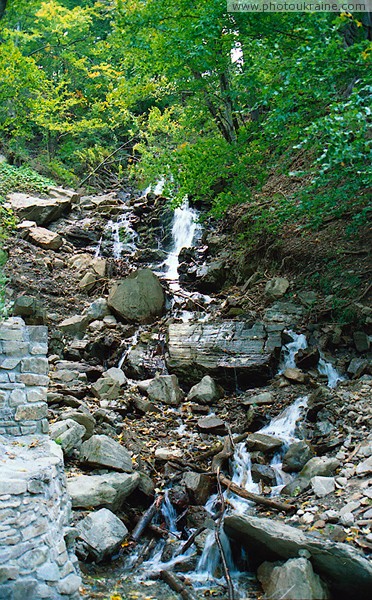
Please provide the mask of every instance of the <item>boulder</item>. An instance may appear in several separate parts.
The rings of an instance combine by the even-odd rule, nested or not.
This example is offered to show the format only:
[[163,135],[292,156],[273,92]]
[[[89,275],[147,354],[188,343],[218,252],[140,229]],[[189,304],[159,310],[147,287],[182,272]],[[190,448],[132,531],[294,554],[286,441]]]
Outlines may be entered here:
[[149,269],[140,269],[129,275],[126,279],[120,280],[114,284],[110,291],[108,299],[108,304],[111,310],[121,319],[126,322],[150,323],[158,316],[163,313],[165,305],[165,297],[163,289],[157,276]]
[[335,491],[335,478],[331,477],[313,476],[310,481],[311,486],[314,493],[318,498],[323,497]]
[[311,562],[316,572],[329,583],[335,598],[344,600],[356,597],[360,600],[367,600],[370,596],[370,592],[372,584],[372,566],[368,560],[354,548],[346,544],[334,542],[307,534],[296,528],[268,518],[262,518],[251,516],[241,516],[233,515],[225,517],[224,526],[226,532],[230,537],[243,543],[247,550],[254,548],[254,552],[249,554],[252,561],[257,564],[266,561],[285,560],[298,557],[301,551],[305,550],[311,555]]
[[78,286],[83,293],[89,294],[94,288],[96,284],[98,279],[97,275],[91,272],[87,272],[81,279],[78,283]]
[[350,363],[347,369],[347,374],[354,379],[358,378],[365,374],[371,373],[372,372],[371,368],[371,364],[369,360],[360,358],[353,358]]
[[279,449],[283,444],[283,440],[270,435],[259,433],[254,433],[248,435],[246,439],[246,445],[249,450],[261,451],[265,453],[273,453]]
[[152,402],[155,401],[174,406],[178,406],[183,398],[183,394],[178,384],[178,378],[174,375],[162,375],[147,382],[146,388],[139,386],[139,389],[144,390]]
[[300,369],[309,369],[314,368],[318,365],[320,357],[320,353],[318,349],[314,347],[312,348],[300,349],[295,356],[295,360],[296,366]]
[[294,558],[287,561],[283,564],[265,562],[258,568],[257,575],[262,585],[265,592],[265,598],[272,600],[286,599],[289,600],[326,600],[330,598],[327,587],[317,574],[314,573],[311,562],[305,558]]
[[300,472],[298,477],[293,480],[282,489],[282,494],[296,496],[310,487],[310,480],[315,476],[327,477],[333,474],[340,464],[338,460],[334,458],[322,457],[313,457],[305,465]]
[[356,474],[361,476],[370,474],[372,471],[372,455],[365,460],[363,462],[359,463],[356,469]]
[[90,513],[83,519],[77,523],[76,528],[79,534],[78,536],[77,551],[81,554],[80,546],[82,546],[84,551],[98,563],[112,556],[118,549],[128,534],[128,530],[119,518],[106,508],[102,508],[96,512]]
[[277,299],[285,295],[289,287],[289,283],[288,279],[284,278],[277,277],[268,281],[265,287],[265,293],[268,298],[273,299]]
[[203,404],[210,404],[220,399],[223,395],[223,390],[215,382],[210,376],[206,375],[199,383],[192,387],[188,394],[187,399],[189,401],[195,402]]
[[55,197],[40,198],[21,193],[11,193],[6,197],[16,215],[21,220],[27,220],[34,221],[39,225],[46,225],[60,218],[63,214],[68,212],[71,208],[72,201],[78,196],[67,190],[62,190],[60,194]]
[[369,337],[365,332],[361,331],[355,331],[353,334],[353,338],[355,346],[358,352],[362,353],[364,352],[368,352],[370,348],[370,339]]
[[77,334],[82,334],[85,330],[88,325],[89,321],[87,317],[83,315],[75,315],[65,319],[58,325],[59,329],[65,333],[73,336]]
[[[125,376],[122,370],[114,367],[107,371],[93,384],[91,388],[92,392],[95,396],[101,400],[109,400],[107,401],[115,400],[121,395],[121,391],[123,386],[126,382]],[[122,375],[118,374],[119,370]]]
[[23,318],[28,325],[45,325],[47,318],[45,309],[41,302],[35,297],[26,295],[21,296],[17,297],[14,303],[12,312],[14,316],[19,316]]
[[[95,418],[91,415],[89,411],[69,410],[60,415],[62,420],[70,419],[77,422],[85,428],[85,433],[83,437],[83,441],[87,440],[93,435],[94,429],[96,423]],[[69,397],[66,395],[65,399]]]
[[51,438],[62,447],[63,452],[68,455],[75,449],[79,449],[86,431],[85,427],[70,418],[65,420],[50,424],[49,434]]
[[211,293],[220,291],[226,281],[227,271],[225,262],[222,260],[216,260],[202,266],[196,270],[196,288],[203,293]]
[[224,432],[226,428],[224,421],[213,415],[211,415],[206,417],[200,418],[197,423],[199,430],[204,433],[217,433]]
[[131,474],[121,473],[107,473],[103,475],[81,475],[72,477],[67,480],[67,489],[72,501],[73,508],[87,508],[104,507],[115,511],[120,509],[125,498],[131,494],[137,487],[140,481],[140,475],[135,472]]
[[291,444],[283,457],[282,466],[283,471],[291,473],[292,472],[299,472],[312,457],[313,457],[314,453],[305,441],[301,441]]
[[268,465],[264,465],[256,463],[252,464],[251,472],[253,481],[257,483],[261,481],[265,484],[271,486],[276,484],[276,475],[274,469]]
[[131,457],[128,451],[116,441],[105,435],[94,435],[83,443],[80,450],[80,463],[98,467],[107,467],[122,472],[131,473],[133,470]]
[[109,378],[117,382],[121,386],[125,385],[127,382],[127,380],[124,373],[122,369],[115,367],[111,367],[111,368],[104,372],[102,376],[105,378]]
[[209,375],[224,386],[235,389],[236,385],[245,388],[263,384],[274,375],[281,343],[279,339],[275,336],[276,343],[272,344],[274,334],[269,333],[263,323],[252,324],[242,321],[234,321],[226,320],[219,323],[174,323],[169,326],[168,333],[168,351],[166,357],[168,370],[178,375],[181,380],[193,385],[199,382],[203,376]]
[[191,471],[184,473],[182,481],[192,501],[196,504],[200,505],[204,505],[208,499],[211,493],[212,483],[211,478],[204,474],[192,472]]
[[34,227],[29,230],[28,236],[28,240],[35,245],[48,250],[57,250],[61,247],[63,243],[63,239],[60,235],[45,228],[41,227]]

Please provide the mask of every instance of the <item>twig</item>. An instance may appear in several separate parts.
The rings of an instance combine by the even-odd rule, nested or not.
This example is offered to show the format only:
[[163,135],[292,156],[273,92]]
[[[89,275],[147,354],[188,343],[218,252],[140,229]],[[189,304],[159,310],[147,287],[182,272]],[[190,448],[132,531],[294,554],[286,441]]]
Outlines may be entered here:
[[79,183],[79,187],[81,187],[84,183],[90,179],[90,177],[96,173],[110,158],[130,143],[135,138],[131,138],[131,139],[123,144],[115,150],[109,155],[90,173]]
[[226,580],[228,591],[228,596],[229,600],[234,600],[234,589],[229,570],[228,566],[222,543],[220,537],[220,531],[223,521],[225,510],[225,502],[221,487],[220,478],[220,471],[218,467],[216,475],[217,477],[218,494],[220,499],[221,509],[219,518],[216,524],[215,533],[216,544],[217,544],[221,557],[224,574]]
[[195,600],[195,596],[190,592],[180,580],[179,578],[169,571],[163,570],[160,572],[160,576],[163,581],[168,584],[169,587],[176,592],[185,600]]
[[211,467],[213,472],[218,473],[221,468],[228,459],[232,457],[233,451],[231,441],[229,436],[226,436],[224,439],[223,449],[213,458]]
[[141,565],[148,557],[153,549],[155,548],[157,541],[153,537],[141,550],[141,551],[135,563],[134,563],[132,568],[135,569]]

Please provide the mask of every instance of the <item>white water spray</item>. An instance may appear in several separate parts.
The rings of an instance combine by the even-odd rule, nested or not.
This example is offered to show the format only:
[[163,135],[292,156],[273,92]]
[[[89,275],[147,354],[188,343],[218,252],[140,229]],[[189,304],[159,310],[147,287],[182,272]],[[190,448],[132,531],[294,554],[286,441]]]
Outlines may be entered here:
[[189,206],[189,202],[186,197],[183,204],[174,210],[174,217],[172,230],[173,246],[165,262],[166,268],[166,278],[171,281],[178,280],[179,253],[182,249],[191,247],[195,237],[201,230],[201,225],[197,222],[198,216],[198,212]]

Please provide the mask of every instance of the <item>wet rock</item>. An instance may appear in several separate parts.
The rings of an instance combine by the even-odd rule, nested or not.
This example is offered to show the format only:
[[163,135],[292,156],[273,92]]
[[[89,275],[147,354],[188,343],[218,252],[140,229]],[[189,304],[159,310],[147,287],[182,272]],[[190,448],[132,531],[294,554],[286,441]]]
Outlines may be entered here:
[[163,375],[146,382],[142,382],[138,386],[140,390],[145,392],[152,401],[159,402],[172,406],[177,406],[180,404],[183,397],[183,393],[178,384],[178,378],[174,375]]
[[86,432],[85,427],[71,419],[65,419],[67,420],[55,422],[50,425],[49,433],[51,438],[62,447],[64,453],[68,455],[75,449],[77,449],[81,446],[82,440]]
[[302,384],[306,383],[307,379],[307,375],[300,370],[301,369],[293,368],[287,368],[284,372],[283,374],[285,378],[291,382],[296,383]]
[[285,295],[289,287],[289,283],[288,279],[284,278],[277,277],[268,281],[265,287],[265,293],[267,297],[273,299],[277,299]]
[[197,269],[196,276],[196,288],[203,293],[211,293],[220,291],[224,284],[227,276],[226,265],[223,260],[215,260]]
[[304,313],[303,307],[296,304],[292,302],[279,301],[274,304],[265,311],[264,316],[265,321],[281,323],[288,325],[289,324],[293,325],[300,321]]
[[34,227],[29,230],[28,235],[28,240],[35,245],[47,250],[57,250],[61,247],[63,243],[63,239],[60,235],[49,230],[41,227]]
[[367,352],[370,348],[370,339],[368,335],[364,332],[362,331],[355,331],[353,334],[353,338],[355,346],[358,352],[363,353],[363,352]]
[[77,523],[76,527],[79,533],[77,549],[82,545],[85,554],[86,553],[98,563],[110,557],[117,551],[125,538],[128,534],[128,530],[119,518],[106,508],[103,508],[96,512],[91,513],[82,520]]
[[223,395],[223,390],[215,382],[210,376],[205,376],[199,383],[192,387],[188,394],[187,399],[188,401],[199,402],[202,404],[210,404],[220,399]]
[[351,360],[351,361],[347,369],[347,374],[353,378],[360,378],[363,374],[370,373],[371,369],[370,363],[368,360],[360,358],[355,358]]
[[295,558],[289,560],[283,564],[265,562],[258,568],[257,575],[265,591],[265,598],[272,600],[286,599],[291,600],[295,599],[312,600],[327,600],[330,596],[326,585],[322,581],[318,575],[314,573],[311,562],[305,558]]
[[299,369],[303,369],[307,370],[308,369],[314,368],[319,364],[320,354],[318,348],[312,348],[300,349],[295,356],[295,361],[296,365]]
[[72,477],[67,480],[67,488],[72,500],[72,506],[75,508],[87,508],[104,507],[115,511],[120,509],[124,499],[132,493],[137,487],[140,481],[140,477],[138,473],[127,474],[125,473],[107,473],[103,475],[81,475]]
[[257,483],[261,481],[265,484],[271,486],[276,484],[276,477],[274,469],[267,465],[256,464],[252,464],[251,472],[253,481]]
[[232,515],[225,518],[224,526],[226,532],[229,536],[242,542],[248,549],[253,547],[255,551],[250,555],[252,560],[257,563],[267,560],[289,559],[297,556],[301,550],[307,550],[311,557],[311,562],[316,572],[328,582],[335,597],[344,599],[354,597],[365,600],[369,598],[372,581],[372,566],[366,558],[353,548],[345,544],[334,543],[328,540],[314,537],[298,529],[271,519],[248,516],[238,516]]
[[310,481],[311,486],[314,493],[318,498],[323,497],[335,491],[335,478],[331,477],[314,476]]
[[283,444],[282,440],[273,436],[259,433],[248,434],[246,441],[247,449],[252,450],[261,451],[265,453],[272,453],[279,449]]
[[97,467],[107,467],[122,472],[131,473],[133,470],[131,457],[128,451],[116,441],[105,435],[94,435],[82,444],[80,451],[80,455],[79,459],[82,464],[86,464]]
[[109,315],[110,315],[110,310],[108,306],[106,298],[98,298],[90,304],[88,308],[84,311],[84,315],[91,321],[100,320]]
[[195,504],[204,505],[208,499],[211,493],[212,483],[211,478],[206,475],[198,473],[192,472],[186,472],[183,477],[182,481],[191,499]]
[[291,473],[292,472],[299,472],[312,457],[314,453],[305,441],[302,441],[291,444],[283,457],[282,466],[283,471]]
[[69,190],[61,190],[60,195],[54,198],[50,197],[45,199],[35,197],[22,193],[11,193],[6,197],[15,213],[20,220],[27,220],[34,221],[39,225],[46,225],[56,220],[71,209],[71,204],[78,196]]
[[140,269],[129,275],[126,279],[120,280],[114,284],[110,291],[108,299],[108,304],[110,308],[118,317],[127,322],[132,322],[147,323],[152,322],[155,318],[163,313],[165,302],[165,297],[163,289],[157,276],[149,269]]
[[274,374],[274,367],[277,362],[279,348],[268,350],[272,338],[262,323],[251,324],[244,322],[226,320],[220,323],[174,323],[169,326],[168,335],[168,352],[166,359],[168,369],[178,375],[180,379],[193,384],[198,383],[203,376],[207,374],[223,385],[235,387],[237,383],[242,387],[265,383]]
[[71,243],[77,248],[83,248],[97,243],[98,239],[97,234],[84,228],[77,225],[69,225],[64,228],[63,233],[67,240]]
[[204,433],[210,433],[208,432],[216,433],[225,430],[225,423],[219,418],[215,416],[208,416],[202,418],[198,420],[197,425],[200,431]]

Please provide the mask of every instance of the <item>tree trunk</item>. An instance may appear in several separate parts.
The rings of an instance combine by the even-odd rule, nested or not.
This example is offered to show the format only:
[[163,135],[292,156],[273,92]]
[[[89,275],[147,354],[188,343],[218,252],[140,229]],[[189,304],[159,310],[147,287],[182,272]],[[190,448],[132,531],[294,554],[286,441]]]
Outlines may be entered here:
[[0,20],[3,16],[6,8],[7,2],[7,0],[0,0]]

